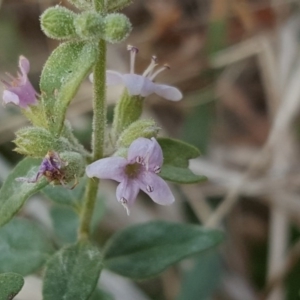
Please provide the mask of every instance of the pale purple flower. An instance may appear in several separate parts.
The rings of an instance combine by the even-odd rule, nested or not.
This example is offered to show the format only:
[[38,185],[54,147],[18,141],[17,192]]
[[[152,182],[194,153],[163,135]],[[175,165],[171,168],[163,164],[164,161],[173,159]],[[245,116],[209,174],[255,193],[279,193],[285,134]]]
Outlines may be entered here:
[[174,197],[168,185],[162,178],[158,176],[163,162],[163,155],[162,150],[155,138],[148,139],[144,138],[138,138],[129,146],[127,159],[122,157],[110,157],[99,160],[87,166],[86,173],[88,177],[97,177],[101,179],[112,179],[120,183],[117,188],[116,193],[117,199],[125,208],[129,216],[129,209],[135,201],[140,189],[150,196],[153,201],[162,205],[168,205],[174,202]]
[[[155,83],[153,81],[156,76],[164,70],[170,68],[166,65],[156,71],[153,71],[157,65],[157,58],[154,56],[152,56],[151,63],[142,75],[134,74],[135,57],[138,52],[137,48],[132,46],[128,46],[128,50],[130,51],[130,73],[122,74],[118,72],[109,70],[106,71],[106,84],[109,86],[124,84],[126,87],[130,95],[139,95],[143,97],[146,97],[154,93],[168,100],[174,101],[178,101],[182,99],[182,94],[177,88],[167,85]],[[90,75],[90,80],[93,81],[93,74]]]
[[14,103],[14,104],[26,109],[29,105],[33,105],[37,104],[37,97],[36,99],[37,94],[35,90],[29,80],[27,76],[30,69],[30,64],[27,58],[20,56],[19,61],[19,67],[21,73],[18,73],[16,78],[15,78],[8,74],[12,78],[11,82],[5,81],[7,80],[2,80],[6,88],[3,93],[3,101],[5,104],[10,103]]

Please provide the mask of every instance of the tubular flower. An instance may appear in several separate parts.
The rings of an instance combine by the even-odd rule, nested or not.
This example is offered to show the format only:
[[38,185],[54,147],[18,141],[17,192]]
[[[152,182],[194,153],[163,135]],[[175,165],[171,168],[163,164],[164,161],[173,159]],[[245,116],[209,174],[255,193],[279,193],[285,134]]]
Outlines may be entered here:
[[148,139],[144,138],[138,138],[129,146],[127,159],[122,157],[110,157],[99,160],[87,166],[86,173],[88,177],[97,177],[103,179],[111,179],[121,183],[117,186],[116,194],[117,200],[123,205],[129,216],[129,209],[135,201],[140,189],[150,196],[153,201],[162,205],[168,205],[174,202],[174,197],[168,185],[162,178],[158,176],[163,162],[163,155],[162,150],[155,138]]
[[10,103],[14,103],[22,108],[26,108],[30,105],[34,105],[37,104],[37,97],[36,99],[37,94],[35,90],[29,80],[27,76],[30,69],[30,64],[27,58],[20,56],[19,61],[19,66],[21,73],[18,73],[18,76],[15,78],[9,74],[8,75],[12,78],[11,82],[9,82],[2,80],[6,88],[3,93],[3,101],[5,104]]
[[18,181],[21,181],[31,183],[35,183],[43,176],[45,176],[49,182],[54,182],[58,181],[61,184],[65,186],[64,179],[65,176],[63,171],[61,170],[68,164],[64,161],[63,161],[57,153],[53,151],[49,151],[41,163],[38,172],[35,177],[31,178],[21,177],[17,178]]
[[[154,93],[168,100],[174,101],[178,101],[182,99],[182,94],[177,88],[170,86],[153,82],[154,78],[160,73],[166,69],[170,69],[168,65],[165,65],[159,69],[155,71],[154,70],[157,65],[157,58],[154,56],[152,56],[151,63],[142,75],[134,74],[135,57],[138,52],[138,48],[132,46],[128,46],[128,50],[130,51],[130,73],[122,74],[118,72],[110,70],[106,71],[106,82],[108,86],[123,84],[127,87],[128,92],[131,96],[138,95],[146,97]],[[91,73],[90,78],[93,82],[93,76]]]

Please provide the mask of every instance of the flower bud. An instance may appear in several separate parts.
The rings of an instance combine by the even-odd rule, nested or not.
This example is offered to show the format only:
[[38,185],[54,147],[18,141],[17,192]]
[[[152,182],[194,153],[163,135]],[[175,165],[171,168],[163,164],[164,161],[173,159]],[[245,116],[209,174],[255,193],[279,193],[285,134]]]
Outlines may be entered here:
[[125,7],[131,4],[132,2],[132,0],[108,0],[106,4],[108,13],[109,12],[113,12],[119,10],[120,10]]
[[117,142],[117,147],[120,148],[124,148],[122,147],[128,148],[134,140],[135,140],[140,137],[142,137],[150,139],[154,136],[156,139],[159,129],[160,129],[156,124],[154,120],[138,120],[130,125],[128,128],[123,131],[119,138]]
[[66,138],[61,137],[56,139],[50,132],[43,128],[35,127],[27,127],[23,128],[16,132],[16,139],[13,141],[16,145],[15,151],[19,153],[27,156],[40,157],[44,157],[47,152],[51,149],[55,151],[60,152],[67,151],[72,149],[71,145]]
[[55,39],[65,39],[76,38],[77,35],[74,24],[74,20],[76,17],[75,13],[63,7],[55,6],[56,7],[51,7],[46,10],[41,16],[41,27],[44,33],[49,37]]
[[104,20],[105,25],[104,28],[104,39],[109,42],[112,43],[120,42],[127,38],[132,29],[132,26],[129,20],[125,15],[117,13],[113,13],[107,15]]
[[83,38],[98,37],[102,37],[104,34],[104,20],[102,16],[95,12],[87,11],[88,12],[84,12],[78,16],[77,17],[74,21],[75,28],[78,35]]
[[84,10],[92,9],[93,5],[92,4],[92,0],[68,0],[69,2],[79,9]]
[[83,157],[83,156],[76,152],[71,152],[67,151],[69,152],[63,152],[59,154],[61,159],[65,164],[65,166],[62,171],[63,171],[64,176],[63,180],[67,183],[68,183],[77,178],[79,178],[83,176],[85,168],[85,161]]

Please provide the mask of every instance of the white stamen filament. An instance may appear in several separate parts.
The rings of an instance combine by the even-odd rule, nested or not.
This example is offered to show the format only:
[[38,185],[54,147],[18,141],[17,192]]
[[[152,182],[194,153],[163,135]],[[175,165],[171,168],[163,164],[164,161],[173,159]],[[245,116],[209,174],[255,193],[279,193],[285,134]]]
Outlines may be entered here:
[[123,196],[120,200],[120,202],[125,209],[128,216],[130,215],[130,211],[127,204],[128,204],[128,202]]
[[171,69],[170,68],[168,65],[164,65],[163,67],[159,69],[153,74],[151,76],[149,79],[152,81],[158,74],[167,69]]
[[149,65],[142,75],[142,76],[147,77],[147,76],[150,77],[154,69],[157,65],[157,58],[156,56],[152,56],[151,61]]
[[145,157],[143,161],[144,161],[143,165],[145,165],[146,169],[147,172],[149,169],[149,163],[150,153],[148,152]]
[[135,57],[138,52],[138,48],[134,47],[135,46],[128,45],[126,49],[130,51],[130,73],[133,74],[134,74],[135,64]]

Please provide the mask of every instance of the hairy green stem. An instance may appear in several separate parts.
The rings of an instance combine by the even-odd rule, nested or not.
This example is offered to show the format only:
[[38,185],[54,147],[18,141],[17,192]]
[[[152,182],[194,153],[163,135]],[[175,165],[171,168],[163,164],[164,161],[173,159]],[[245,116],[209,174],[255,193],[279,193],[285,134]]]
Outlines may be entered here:
[[[100,40],[99,45],[99,57],[94,69],[94,87],[93,110],[94,114],[93,119],[93,124],[92,147],[93,152],[92,155],[93,161],[103,158],[106,120],[106,78],[106,43],[104,40]],[[97,196],[99,179],[89,179],[86,190],[85,199],[83,205],[79,230],[79,239],[83,239],[88,238],[90,231],[90,224],[92,217]]]

